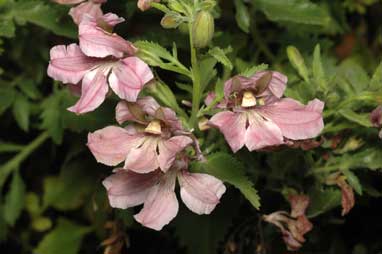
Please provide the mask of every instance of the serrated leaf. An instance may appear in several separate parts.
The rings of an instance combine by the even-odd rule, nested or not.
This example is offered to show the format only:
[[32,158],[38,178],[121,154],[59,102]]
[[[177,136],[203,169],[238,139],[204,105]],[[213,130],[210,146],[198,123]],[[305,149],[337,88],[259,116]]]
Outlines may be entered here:
[[251,17],[249,13],[248,9],[245,5],[243,1],[244,0],[236,0],[234,1],[236,9],[235,18],[238,25],[240,29],[246,33],[249,33],[250,24],[251,20]]
[[369,89],[374,91],[381,90],[382,88],[382,61],[378,66],[373,75],[369,85]]
[[13,226],[20,215],[22,210],[24,206],[25,194],[25,190],[26,188],[24,183],[20,175],[19,174],[18,170],[15,170],[13,174],[9,192],[6,194],[4,208],[4,218],[7,223],[8,224],[12,226]]
[[14,103],[13,104],[13,114],[16,121],[20,128],[25,131],[28,131],[29,127],[30,104],[30,103],[24,95],[20,94],[18,94],[15,99]]
[[327,83],[326,83],[324,70],[321,59],[321,51],[320,46],[318,43],[315,47],[313,55],[313,59],[312,66],[313,77],[317,83],[319,87],[323,90],[326,90],[327,88]]
[[372,127],[372,125],[370,121],[369,114],[361,113],[357,113],[349,109],[342,109],[338,111],[339,113],[340,114],[348,120],[350,121],[358,124],[365,127]]
[[226,55],[223,49],[222,49],[218,47],[214,47],[208,51],[208,55],[209,54],[216,59],[219,63],[223,64],[223,65],[231,70],[233,67],[232,63]]
[[254,5],[264,12],[269,19],[273,21],[285,21],[304,24],[318,25],[324,27],[328,26],[331,22],[331,18],[328,11],[323,7],[312,2],[308,0],[253,0]]
[[62,110],[61,99],[62,97],[60,92],[53,94],[46,99],[42,103],[42,111],[40,117],[42,121],[40,127],[48,131],[49,135],[51,136],[53,140],[56,144],[61,144],[62,140],[64,128],[63,127]]
[[44,236],[44,237],[39,243],[37,247],[32,253],[45,254],[77,254],[80,248],[83,236],[92,230],[88,227],[78,225],[66,219],[60,218],[57,225],[54,229]]
[[308,194],[311,198],[311,202],[308,208],[307,212],[307,216],[310,218],[315,217],[332,209],[341,205],[341,199],[342,195],[340,190],[335,188],[331,188],[323,189],[319,187],[313,187],[309,192]]
[[256,73],[260,71],[263,71],[268,69],[268,64],[263,64],[265,63],[258,65],[248,68],[244,71],[241,73],[239,74],[246,77],[250,77],[254,75]]
[[233,185],[240,190],[247,199],[256,209],[260,209],[260,198],[256,190],[253,186],[253,183],[249,180],[245,174],[244,166],[237,160],[233,157],[228,154],[224,153],[217,153],[210,156],[207,162],[201,163],[196,164],[193,170],[200,173],[205,173],[210,174],[220,179]]

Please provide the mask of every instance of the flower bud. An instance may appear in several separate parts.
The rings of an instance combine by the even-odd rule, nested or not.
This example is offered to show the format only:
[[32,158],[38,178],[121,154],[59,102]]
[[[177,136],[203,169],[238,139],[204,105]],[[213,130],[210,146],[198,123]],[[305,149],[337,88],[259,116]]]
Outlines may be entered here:
[[181,22],[180,22],[179,18],[176,17],[178,16],[171,14],[167,14],[162,18],[161,22],[161,26],[166,29],[170,29],[177,28]]
[[210,12],[206,11],[200,11],[196,16],[193,25],[192,30],[193,28],[193,42],[195,47],[200,48],[206,47],[211,40],[213,36],[214,32],[214,19]]

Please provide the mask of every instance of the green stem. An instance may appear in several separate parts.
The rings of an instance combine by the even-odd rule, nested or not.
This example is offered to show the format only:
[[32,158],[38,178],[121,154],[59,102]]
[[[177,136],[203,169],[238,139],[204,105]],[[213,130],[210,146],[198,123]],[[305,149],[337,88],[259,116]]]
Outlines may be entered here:
[[192,111],[190,121],[190,125],[194,127],[195,129],[197,126],[197,117],[199,110],[200,103],[201,97],[201,92],[200,71],[197,57],[197,53],[196,49],[193,44],[193,39],[192,22],[190,22],[189,28],[190,40],[191,56],[192,78],[193,84],[192,105]]
[[9,174],[14,170],[18,168],[21,163],[43,143],[49,138],[49,134],[46,132],[42,132],[39,136],[26,146],[15,156],[5,164],[4,165],[0,167],[0,186],[2,186],[6,179]]

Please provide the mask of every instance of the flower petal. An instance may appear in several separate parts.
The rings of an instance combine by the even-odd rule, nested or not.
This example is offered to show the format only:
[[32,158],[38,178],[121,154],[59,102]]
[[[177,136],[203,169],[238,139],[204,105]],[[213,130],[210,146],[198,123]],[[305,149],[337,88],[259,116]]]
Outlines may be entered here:
[[370,115],[370,121],[374,127],[381,127],[382,125],[382,106],[379,106],[373,110]]
[[89,15],[96,18],[103,16],[103,13],[101,9],[101,4],[97,4],[91,1],[86,1],[77,6],[70,9],[69,14],[72,18],[75,24],[79,25],[85,15]]
[[152,2],[157,2],[157,3],[161,1],[159,0],[138,0],[138,1],[137,5],[140,10],[143,11],[144,11],[149,9]]
[[82,79],[86,72],[93,68],[95,66],[101,62],[96,59],[87,57],[81,50],[79,46],[75,44],[71,44],[67,46],[63,45],[59,45],[54,47],[50,50],[50,60],[47,72],[49,76],[56,80],[62,81],[64,83],[69,83],[76,84]]
[[283,135],[288,138],[296,140],[314,138],[321,132],[324,126],[322,115],[322,111],[323,103],[318,100],[312,100],[306,107],[293,99],[282,99],[277,102],[265,106],[257,111],[266,118],[272,120],[280,128]]
[[246,124],[247,118],[245,113],[236,113],[228,111],[224,111],[216,114],[208,121],[210,125],[218,128],[223,134],[226,140],[230,146],[234,153],[241,149],[245,143]]
[[133,121],[144,124],[147,122],[144,118],[146,113],[151,116],[155,116],[155,112],[160,108],[160,105],[156,102],[154,98],[148,96],[138,99],[135,104],[126,101],[122,101],[117,104],[116,111],[116,119],[119,124],[121,124],[126,121]]
[[180,187],[180,191],[181,197],[186,206],[192,211],[197,214],[210,214],[218,203],[222,195],[225,193],[226,189],[223,183],[218,179],[208,174],[190,173],[183,169],[182,171],[178,176]]
[[120,98],[128,101],[135,102],[137,99],[139,93],[147,82],[154,78],[149,66],[137,57],[129,57],[124,59],[112,69],[112,72],[109,78],[109,82],[112,89]]
[[82,20],[79,26],[79,42],[81,49],[87,56],[104,58],[102,57],[113,56],[118,58],[122,58],[126,54],[134,54],[136,50],[132,44],[116,34],[107,32],[97,25],[97,22],[95,18],[87,15]]
[[257,150],[265,147],[283,144],[284,143],[282,134],[280,128],[276,124],[271,121],[265,120],[260,116],[255,113],[249,116],[249,126],[246,132],[245,139],[246,145],[249,151]]
[[52,0],[55,2],[59,4],[64,4],[68,5],[77,4],[82,2],[86,0]]
[[67,109],[77,114],[81,114],[89,112],[95,110],[98,106],[102,104],[105,99],[106,95],[108,91],[108,87],[107,83],[106,76],[102,71],[96,69],[87,73],[84,77],[83,82],[82,80],[81,96],[75,105]]
[[139,174],[121,169],[115,173],[108,177],[102,182],[107,191],[110,204],[112,207],[124,209],[142,204],[146,199],[150,190],[157,182],[160,176],[160,171],[153,172],[146,174]]
[[174,191],[175,185],[176,175],[173,173],[168,173],[163,177],[159,183],[151,189],[145,202],[143,209],[133,217],[144,226],[156,230],[160,230],[172,220],[176,215],[179,209],[179,205]]
[[88,141],[87,145],[98,162],[102,163],[106,165],[113,166],[117,165],[125,160],[126,156],[131,149],[135,146],[139,145],[142,139],[142,136],[138,134],[133,134],[126,130],[122,128],[113,126],[109,126],[104,128],[88,134]]
[[[288,79],[286,76],[279,72],[275,71],[271,71],[272,73],[272,77],[267,90],[277,97],[280,98],[282,97],[286,88],[286,86]],[[261,78],[264,75],[270,71],[260,71],[262,72],[257,72],[253,77],[252,75],[251,80],[255,82]],[[267,91],[264,92],[267,93]]]
[[129,152],[126,157],[124,168],[139,173],[148,173],[157,169],[159,166],[157,158],[157,150],[158,138],[152,137],[146,137],[143,143],[139,146],[132,148]]
[[162,140],[158,142],[158,147],[159,153],[157,158],[158,158],[159,165],[161,170],[165,172],[171,167],[176,157],[176,155],[186,147],[192,143],[192,139],[186,136],[176,136],[166,140]]

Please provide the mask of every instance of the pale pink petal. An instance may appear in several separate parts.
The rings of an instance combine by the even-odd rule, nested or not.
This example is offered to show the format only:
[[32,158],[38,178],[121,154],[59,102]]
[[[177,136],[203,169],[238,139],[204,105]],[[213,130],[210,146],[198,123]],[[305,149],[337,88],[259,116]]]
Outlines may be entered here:
[[370,115],[370,121],[374,127],[381,127],[382,125],[382,106],[379,106],[373,110]]
[[100,63],[100,60],[94,58],[90,58],[85,55],[81,50],[79,46],[75,44],[71,44],[67,46],[63,45],[59,45],[54,47],[50,50],[50,60],[47,73],[51,77],[56,80],[62,81],[64,83],[69,83],[76,84],[82,79],[86,72],[93,68],[95,66]]
[[124,168],[139,173],[147,173],[156,170],[159,166],[157,158],[157,150],[158,138],[150,137],[146,137],[143,143],[139,146],[132,148],[129,152],[126,157]]
[[82,2],[86,0],[52,0],[55,2],[59,4],[64,4],[68,5],[77,4]]
[[94,110],[103,103],[104,100],[108,91],[108,87],[107,83],[106,76],[102,71],[96,69],[87,73],[84,77],[82,82],[81,97],[74,106],[68,108],[68,110],[77,114],[81,114],[89,112]]
[[78,25],[80,24],[84,16],[85,15],[89,15],[96,18],[101,17],[102,17],[103,13],[101,9],[101,4],[97,4],[92,2],[93,1],[86,1],[77,6],[71,8],[69,12],[69,14],[72,18],[74,22]]
[[[140,123],[144,123],[141,118],[141,114],[147,114],[151,116],[155,116],[155,112],[160,108],[160,105],[156,102],[154,98],[148,96],[138,99],[135,104],[135,106],[130,104],[126,101],[122,101],[117,104],[116,111],[116,119],[119,124],[121,124],[126,121],[134,121]],[[141,112],[131,112],[131,110],[139,111]]]
[[294,195],[290,195],[288,198],[289,201],[291,206],[291,216],[295,218],[299,216],[304,216],[305,214],[305,212],[309,205],[310,201],[310,200],[309,196],[300,194],[301,195],[296,194]]
[[257,150],[269,146],[279,145],[284,143],[282,134],[280,128],[276,124],[271,121],[265,120],[260,116],[254,113],[249,117],[249,126],[246,132],[245,138],[245,142],[249,151]]
[[113,56],[118,58],[122,58],[126,54],[130,55],[135,53],[136,49],[132,44],[116,34],[107,32],[97,25],[97,22],[95,18],[87,15],[82,20],[79,26],[79,42],[81,49],[87,56],[104,58],[102,57]]
[[111,206],[115,208],[119,208],[124,209],[142,204],[143,204],[147,197],[151,187],[153,187],[157,182],[160,176],[161,175],[159,171],[153,172],[146,174],[139,174],[129,171],[127,171],[122,169],[108,177],[102,182],[104,186],[107,190],[108,198]]
[[230,146],[234,153],[241,149],[245,145],[245,140],[246,126],[247,118],[245,113],[236,113],[228,111],[224,111],[216,114],[208,121],[210,125],[218,128],[223,134],[226,140]]
[[113,166],[117,165],[125,160],[126,156],[130,150],[134,147],[139,145],[142,140],[142,136],[133,134],[126,130],[122,128],[113,126],[109,126],[104,128],[88,134],[88,141],[87,145],[97,161],[106,165]]
[[133,217],[144,226],[156,230],[160,230],[172,220],[176,215],[179,209],[179,205],[174,191],[175,185],[176,175],[173,173],[167,173],[161,180],[158,185],[154,186],[150,191],[146,200],[143,209]]
[[157,158],[158,158],[159,165],[161,170],[165,172],[171,167],[178,153],[183,150],[189,145],[192,143],[192,139],[186,136],[176,136],[166,140],[162,140],[158,142],[158,147],[159,153]]
[[321,109],[322,109],[322,104],[317,100],[310,102],[307,107],[292,99],[282,99],[277,102],[263,107],[257,110],[260,114],[274,122],[281,130],[282,134],[287,138],[296,140],[314,138],[321,132],[324,126]]
[[[281,98],[284,93],[288,79],[286,76],[279,72],[275,71],[271,71],[272,75],[272,78],[268,86],[268,90],[275,96],[279,98]],[[255,74],[255,75],[250,78],[255,82],[258,80],[264,75],[270,71],[262,71]]]
[[225,193],[226,189],[223,183],[218,179],[210,175],[204,174],[194,173],[190,173],[184,170],[178,175],[180,187],[180,191],[181,197],[186,206],[192,211],[197,214],[210,214],[218,203],[222,195]]
[[169,127],[174,131],[176,130],[180,130],[182,129],[182,125],[180,121],[177,117],[175,112],[171,109],[166,107],[162,107],[156,111],[154,115],[154,117],[162,121]]
[[253,81],[249,78],[243,76],[237,75],[226,81],[224,85],[224,95],[226,99],[234,92],[237,91],[237,92],[242,90],[243,88],[247,88],[253,86]]
[[100,18],[105,22],[110,26],[113,27],[116,25],[121,23],[125,21],[125,19],[116,15],[117,14],[112,13],[108,13],[104,15]]
[[136,57],[128,57],[119,62],[120,63],[113,67],[112,72],[109,78],[110,87],[120,98],[128,101],[135,102],[140,92],[145,84],[152,79],[153,79],[153,75],[148,65],[138,58]]

